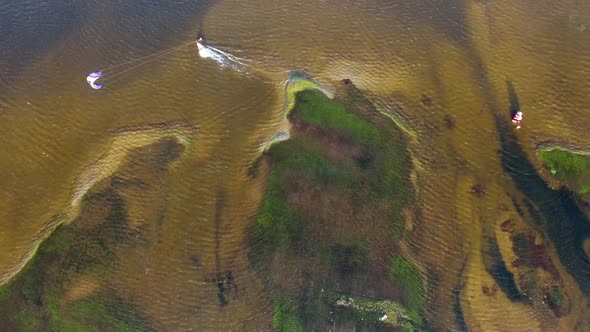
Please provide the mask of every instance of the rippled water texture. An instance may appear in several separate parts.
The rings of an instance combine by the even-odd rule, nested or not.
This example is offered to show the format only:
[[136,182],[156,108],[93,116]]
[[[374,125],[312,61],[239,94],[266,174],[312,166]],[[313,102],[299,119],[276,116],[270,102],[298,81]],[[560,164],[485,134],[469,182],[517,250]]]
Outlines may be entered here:
[[[141,310],[158,330],[270,330],[273,308],[249,262],[246,231],[259,205],[265,184],[248,176],[248,170],[264,144],[284,128],[285,83],[291,71],[303,71],[329,89],[345,78],[351,79],[370,99],[401,122],[409,137],[421,220],[415,224],[415,235],[407,242],[427,280],[425,317],[436,330],[556,330],[589,329],[588,296],[588,262],[567,239],[549,241],[550,233],[560,231],[550,218],[587,221],[571,215],[542,215],[547,224],[537,225],[523,216],[518,231],[538,234],[572,304],[567,315],[555,318],[546,307],[536,307],[510,297],[510,285],[500,285],[501,291],[494,292],[495,278],[504,271],[493,257],[510,255],[508,234],[499,227],[505,220],[518,217],[517,206],[543,206],[543,200],[558,197],[518,182],[518,171],[533,173],[540,165],[534,160],[537,145],[550,142],[590,152],[590,80],[590,3],[586,1],[513,1],[477,0],[359,1],[353,0],[295,1],[255,0],[181,1],[70,1],[54,2],[0,0],[0,281],[6,281],[24,265],[37,245],[59,223],[76,219],[83,195],[99,182],[110,177],[121,167],[141,179],[142,167],[124,164],[133,151],[170,136],[181,142],[184,151],[146,191],[124,190],[130,228],[137,236],[133,246],[118,248],[114,267],[92,280],[82,280],[78,297],[89,296],[104,286]],[[113,69],[102,90],[91,90],[84,80],[88,73],[193,41],[200,30],[215,48],[244,60],[240,70],[200,57],[195,43],[132,70]],[[502,124],[511,109],[511,95],[525,115],[522,129],[515,132]],[[230,274],[239,287],[221,305],[215,279]],[[533,166],[510,162],[511,158],[532,159]],[[566,258],[577,257],[574,268]]]

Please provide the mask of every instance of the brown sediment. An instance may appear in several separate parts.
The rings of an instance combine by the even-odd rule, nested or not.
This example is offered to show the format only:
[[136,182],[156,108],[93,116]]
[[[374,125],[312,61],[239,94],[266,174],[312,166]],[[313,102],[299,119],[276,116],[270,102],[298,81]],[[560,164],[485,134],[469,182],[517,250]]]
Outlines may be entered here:
[[[510,236],[513,243],[513,250],[518,259],[511,262],[512,266],[517,267],[526,266],[534,268],[540,268],[550,273],[553,279],[559,280],[559,274],[557,270],[546,253],[546,248],[544,244],[538,242],[539,235],[531,232],[529,233],[514,233]],[[516,243],[515,241],[518,236],[522,243]]]
[[64,295],[64,300],[68,302],[74,302],[91,296],[97,292],[102,286],[102,282],[96,277],[89,275],[85,275],[75,280],[69,285],[68,289]]
[[[281,252],[273,256],[270,265],[270,276],[273,281],[273,288],[282,292],[286,295],[294,297],[299,297],[308,280],[319,280],[327,275],[329,267],[323,264],[320,264],[314,260],[310,260],[305,257],[301,256],[294,257],[294,255]],[[311,270],[311,275],[305,272]],[[285,262],[290,262],[286,266]],[[309,268],[302,268],[305,266]]]
[[421,98],[421,103],[425,106],[432,106],[433,104],[432,98],[425,94],[423,94]]
[[414,229],[415,225],[415,220],[416,214],[414,210],[406,207],[401,210],[401,215],[404,221],[404,224],[407,231],[412,232]]
[[125,127],[112,131],[114,136],[110,143],[110,148],[101,157],[91,164],[86,167],[77,178],[69,209],[68,210],[69,219],[75,218],[79,212],[79,205],[80,201],[86,192],[95,184],[111,175],[120,167],[129,151],[141,147],[146,146],[166,137],[174,138],[183,146],[188,147],[195,136],[198,128],[192,124],[184,122],[173,122],[171,123],[160,123],[149,125],[134,127]]
[[[289,192],[287,197],[287,201],[289,205],[299,210],[315,205],[319,208],[310,213],[309,217],[316,216],[325,223],[324,227],[328,227],[333,228],[336,232],[345,230],[347,225],[352,220],[351,216],[355,215],[353,207],[347,204],[345,198],[350,196],[351,192],[328,191],[320,185],[313,184],[313,183],[306,182],[298,185]],[[332,235],[333,231],[321,235]]]
[[149,132],[153,130],[160,131],[176,131],[181,134],[183,134],[187,131],[195,133],[198,131],[199,127],[189,122],[183,121],[172,121],[168,122],[165,122],[149,124],[133,126],[127,126],[121,127],[114,129],[108,131],[116,136],[127,134],[132,134],[144,132]]
[[483,185],[479,184],[475,184],[470,187],[470,193],[474,195],[479,198],[480,198],[484,197],[485,193],[486,193],[485,188]]
[[444,123],[448,130],[449,129],[454,129],[455,127],[456,121],[454,117],[450,115],[445,115],[445,117],[443,119]]
[[500,226],[502,231],[505,232],[513,232],[516,222],[514,219],[507,219],[506,221],[502,222]]
[[495,283],[490,286],[486,285],[482,286],[482,291],[485,295],[489,296],[493,296],[497,293],[498,289],[497,284],[496,285]]

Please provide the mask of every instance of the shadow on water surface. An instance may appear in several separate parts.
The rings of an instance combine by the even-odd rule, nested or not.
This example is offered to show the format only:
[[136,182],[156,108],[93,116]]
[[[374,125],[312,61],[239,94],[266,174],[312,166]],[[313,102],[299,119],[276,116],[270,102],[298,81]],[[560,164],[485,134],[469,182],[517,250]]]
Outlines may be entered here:
[[467,259],[464,259],[459,273],[457,275],[458,279],[460,280],[457,286],[453,290],[453,311],[455,316],[456,324],[460,332],[469,331],[465,318],[461,304],[461,292],[464,286],[464,281],[462,280],[467,264]]
[[[511,175],[516,186],[527,198],[525,204],[529,211],[535,211],[534,216],[535,222],[552,241],[562,263],[578,284],[584,294],[590,295],[590,262],[583,249],[583,241],[590,236],[590,222],[584,215],[576,203],[574,194],[565,189],[553,190],[547,184],[537,173],[535,168],[528,159],[516,137],[515,131],[506,117],[501,115],[496,117],[496,123],[502,148],[501,147],[500,155],[504,169]],[[514,85],[508,80],[507,86],[510,103],[510,115],[520,110],[520,106]]]
[[515,282],[513,273],[508,270],[502,258],[496,239],[493,238],[488,240],[486,251],[486,258],[490,260],[490,267],[486,265],[486,269],[494,278],[499,286],[511,301],[518,302],[525,300],[525,298],[520,292]]
[[[226,194],[223,189],[219,189],[216,195],[216,200],[214,220],[215,226],[215,276],[208,276],[204,281],[213,283],[217,288],[217,294],[218,304],[221,308],[228,304],[228,292],[233,291],[234,298],[238,293],[238,288],[233,274],[231,270],[221,271],[221,247],[222,235],[221,231],[223,212],[226,206]],[[201,263],[197,256],[192,255],[191,259],[197,269],[201,269]]]
[[225,297],[225,291],[220,271],[220,264],[221,254],[220,256],[221,236],[220,229],[222,218],[222,212],[224,208],[225,204],[225,195],[223,190],[219,190],[216,197],[215,215],[214,219],[215,225],[215,262],[216,282],[218,289],[218,295],[219,303],[222,307],[228,303]]

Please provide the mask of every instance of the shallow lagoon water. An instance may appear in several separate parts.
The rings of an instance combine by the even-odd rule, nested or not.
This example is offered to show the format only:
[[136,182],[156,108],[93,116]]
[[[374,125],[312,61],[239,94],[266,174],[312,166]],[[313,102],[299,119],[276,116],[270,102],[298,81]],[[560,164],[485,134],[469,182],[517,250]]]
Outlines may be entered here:
[[[29,1],[0,1],[0,203],[0,274],[2,281],[14,274],[57,221],[64,221],[83,171],[111,152],[121,130],[154,128],[179,121],[197,129],[191,151],[169,165],[167,175],[147,194],[129,189],[124,192],[131,226],[139,232],[135,244],[121,249],[109,273],[87,282],[96,293],[106,284],[119,297],[135,305],[159,330],[236,329],[247,322],[250,329],[270,330],[273,308],[260,279],[250,268],[246,231],[257,211],[266,184],[248,177],[248,169],[260,154],[260,149],[284,128],[285,84],[290,72],[298,69],[330,89],[347,77],[386,113],[408,128],[421,218],[408,245],[416,254],[427,283],[424,317],[438,330],[466,328],[470,330],[566,330],[587,328],[587,291],[583,285],[588,272],[580,239],[550,240],[562,230],[561,224],[543,211],[545,201],[569,195],[530,189],[544,184],[531,173],[542,170],[535,153],[537,146],[553,141],[581,151],[590,151],[588,111],[590,86],[587,82],[590,54],[590,5],[578,1],[448,1],[339,2],[229,1],[136,2],[132,3],[71,1],[59,5]],[[524,210],[523,225],[538,232],[570,298],[572,308],[566,316],[552,317],[545,308],[514,302],[501,291],[484,293],[496,283],[487,256],[489,239],[495,237],[501,254],[510,256],[508,238],[497,235],[500,222],[520,216],[512,201]],[[92,91],[83,80],[90,72],[192,41],[199,30],[218,49],[248,61],[255,70],[240,72],[199,57],[196,44],[106,82],[104,91]],[[512,85],[525,116],[522,130],[509,133],[508,142],[519,141],[520,151],[505,147],[508,128],[497,125],[497,117],[507,120],[511,109],[508,80]],[[231,271],[239,290],[220,308],[215,280]],[[549,222],[536,224],[527,209],[526,200]],[[518,167],[522,158],[528,158],[533,166]],[[481,197],[471,192],[478,184],[484,193]],[[569,220],[574,206],[560,214]],[[582,215],[573,217],[586,229]],[[144,174],[139,164],[131,173]]]

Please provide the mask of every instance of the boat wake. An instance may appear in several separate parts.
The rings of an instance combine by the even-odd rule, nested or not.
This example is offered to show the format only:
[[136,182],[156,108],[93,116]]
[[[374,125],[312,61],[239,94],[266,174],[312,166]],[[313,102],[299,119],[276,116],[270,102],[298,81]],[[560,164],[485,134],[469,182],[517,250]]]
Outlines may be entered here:
[[245,72],[247,69],[247,60],[240,58],[228,53],[211,46],[207,45],[197,42],[198,50],[200,58],[207,58],[211,59],[215,61],[223,68],[230,68],[237,71],[241,72]]

